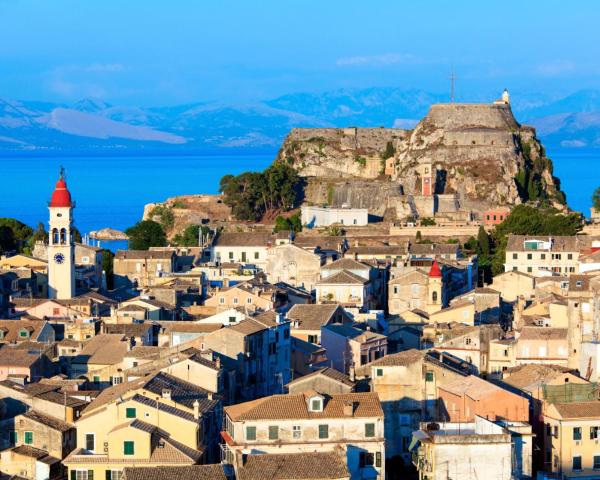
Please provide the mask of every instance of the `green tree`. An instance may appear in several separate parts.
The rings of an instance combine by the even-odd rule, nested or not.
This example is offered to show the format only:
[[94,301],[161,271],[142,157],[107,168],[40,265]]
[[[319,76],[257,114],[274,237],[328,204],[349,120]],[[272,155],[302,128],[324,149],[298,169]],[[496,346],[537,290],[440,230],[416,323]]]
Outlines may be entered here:
[[147,250],[151,247],[167,246],[167,241],[165,233],[161,225],[158,223],[151,220],[143,220],[125,230],[125,232],[129,238],[129,248],[133,250]]
[[9,226],[5,225],[0,225],[0,253],[4,253],[12,251],[17,248],[17,242],[13,230]]
[[114,272],[113,268],[114,260],[114,256],[113,252],[107,249],[102,249],[102,269],[105,275],[107,288],[108,290],[112,290],[114,287]]
[[186,246],[188,247],[199,246],[200,238],[201,236],[205,236],[211,233],[210,228],[206,226],[194,225],[188,225],[182,233],[176,235],[173,239],[174,243],[179,246]]
[[386,145],[386,149],[385,150],[382,154],[381,156],[383,160],[385,160],[394,156],[396,152],[392,142],[388,141]]
[[[27,245],[30,238],[33,233],[33,229],[27,225],[13,218],[0,218],[0,227],[8,227],[12,232],[12,237],[14,240],[14,245],[11,249],[15,249],[22,252]],[[5,237],[11,234],[5,233]]]
[[594,209],[598,212],[600,212],[600,187],[599,187],[593,192],[592,197],[592,204]]
[[300,213],[297,213],[287,218],[280,215],[275,219],[274,232],[285,231],[289,231],[298,232],[302,230],[302,226],[301,222]]
[[480,226],[478,231],[477,240],[477,251],[478,255],[488,257],[491,251],[490,244],[490,239],[486,231],[483,226]]

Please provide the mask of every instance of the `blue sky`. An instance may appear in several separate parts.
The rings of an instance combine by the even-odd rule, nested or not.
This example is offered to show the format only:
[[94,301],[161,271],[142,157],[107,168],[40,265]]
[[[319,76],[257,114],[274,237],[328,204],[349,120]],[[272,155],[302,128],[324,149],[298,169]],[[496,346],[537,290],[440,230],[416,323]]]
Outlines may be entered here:
[[274,97],[285,93],[379,86],[419,88],[435,92],[447,91],[449,70],[456,70],[458,94],[463,98],[484,96],[508,86],[513,91],[554,96],[586,88],[600,88],[600,4],[593,1],[505,1],[501,2],[459,1],[249,0],[245,1],[171,0],[0,0],[0,98],[70,102],[90,95],[114,103],[150,106],[200,101],[241,102]]

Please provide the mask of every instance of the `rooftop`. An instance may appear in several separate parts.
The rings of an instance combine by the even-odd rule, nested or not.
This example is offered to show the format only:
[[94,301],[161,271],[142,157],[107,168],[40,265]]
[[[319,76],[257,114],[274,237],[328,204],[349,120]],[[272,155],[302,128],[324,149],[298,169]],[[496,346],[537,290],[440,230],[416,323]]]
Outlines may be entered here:
[[332,451],[330,452],[314,452],[279,454],[249,455],[245,464],[238,469],[238,480],[304,480],[349,478],[349,473],[345,461],[339,453]]

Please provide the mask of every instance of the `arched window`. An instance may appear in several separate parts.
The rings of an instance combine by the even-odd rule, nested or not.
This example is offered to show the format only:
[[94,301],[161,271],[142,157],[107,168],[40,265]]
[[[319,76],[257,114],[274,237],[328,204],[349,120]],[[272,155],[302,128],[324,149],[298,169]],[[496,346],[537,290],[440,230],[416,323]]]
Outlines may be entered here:
[[58,244],[59,242],[59,234],[58,229],[54,228],[52,231],[52,243],[54,244]]
[[60,231],[60,243],[62,244],[66,244],[67,242],[67,233],[65,228],[62,228]]
[[437,303],[438,299],[438,295],[437,291],[433,291],[435,292],[432,292],[432,301],[433,303]]

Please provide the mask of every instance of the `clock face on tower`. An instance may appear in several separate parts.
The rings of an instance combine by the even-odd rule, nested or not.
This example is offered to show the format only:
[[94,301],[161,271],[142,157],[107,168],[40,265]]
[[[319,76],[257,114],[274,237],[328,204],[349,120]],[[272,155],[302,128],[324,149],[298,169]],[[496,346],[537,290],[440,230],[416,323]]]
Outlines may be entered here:
[[57,264],[61,264],[64,262],[65,258],[63,254],[59,253],[58,253],[54,256],[54,260]]

